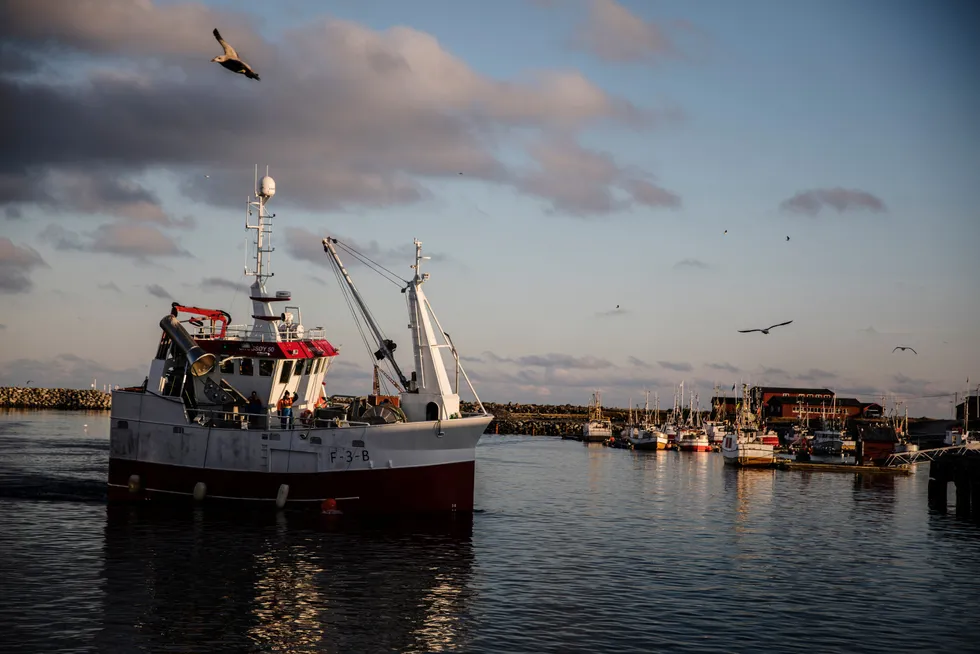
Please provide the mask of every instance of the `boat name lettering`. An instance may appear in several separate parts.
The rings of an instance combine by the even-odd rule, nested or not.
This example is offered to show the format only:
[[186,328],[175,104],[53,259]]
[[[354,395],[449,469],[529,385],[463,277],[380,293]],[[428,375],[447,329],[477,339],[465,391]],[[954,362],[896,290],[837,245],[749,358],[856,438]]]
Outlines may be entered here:
[[255,344],[251,344],[245,343],[241,348],[242,351],[249,351],[257,353],[264,353],[269,354],[273,353],[277,348],[273,345]]
[[[357,459],[366,462],[370,460],[368,449],[358,451],[352,450],[346,450],[341,456],[342,461],[346,461],[347,463],[351,463]],[[337,461],[338,455],[338,450],[331,450],[330,455],[330,462],[333,463]]]

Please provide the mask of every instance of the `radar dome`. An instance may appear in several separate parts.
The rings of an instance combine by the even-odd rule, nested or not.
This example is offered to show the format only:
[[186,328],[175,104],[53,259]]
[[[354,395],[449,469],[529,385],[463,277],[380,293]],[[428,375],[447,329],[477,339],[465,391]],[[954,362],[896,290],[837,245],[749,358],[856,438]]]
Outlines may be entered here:
[[266,198],[272,198],[275,194],[275,182],[273,178],[267,175],[260,180],[260,187],[259,196]]

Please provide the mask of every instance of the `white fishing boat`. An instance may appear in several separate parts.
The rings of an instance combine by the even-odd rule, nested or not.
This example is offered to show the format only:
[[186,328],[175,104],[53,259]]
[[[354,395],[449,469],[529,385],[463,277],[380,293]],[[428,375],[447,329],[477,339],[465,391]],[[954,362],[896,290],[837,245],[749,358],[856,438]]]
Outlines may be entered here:
[[677,442],[678,450],[686,452],[710,452],[712,448],[707,436],[704,431],[698,428],[682,428],[678,436]]
[[741,409],[736,421],[735,431],[726,435],[723,439],[721,449],[725,464],[741,467],[769,467],[774,463],[775,457],[773,444],[764,442],[754,416],[749,410],[748,386],[743,384]]
[[[328,402],[322,384],[337,353],[321,328],[307,329],[289,291],[268,292],[273,219],[266,206],[275,194],[275,182],[266,174],[249,200],[245,228],[254,232],[250,295],[252,324],[233,326],[227,312],[175,304],[159,323],[162,332],[143,385],[112,392],[108,486],[111,500],[187,498],[316,505],[329,500],[343,512],[387,512],[472,511],[474,496],[474,461],[477,442],[492,418],[483,407],[459,361],[454,345],[439,323],[422,288],[430,273],[422,273],[422,244],[416,240],[412,278],[398,282],[407,301],[414,370],[406,377],[394,358],[395,342],[383,334],[339,258],[338,247],[356,256],[354,249],[331,237],[321,241],[328,260],[335,269],[347,304],[364,328],[367,355],[391,383],[394,392]],[[460,407],[459,374],[470,387],[478,412],[464,413]],[[455,374],[455,387],[442,353],[450,354]],[[179,320],[181,312],[193,314],[189,320]],[[391,368],[392,376],[378,367],[380,363]],[[183,324],[198,327],[192,335]],[[279,302],[286,307],[281,311],[272,309]]]
[[601,403],[601,395],[600,391],[596,390],[593,395],[589,405],[589,412],[587,421],[583,426],[583,440],[587,442],[600,442],[612,437],[612,428],[611,421],[603,417]]
[[[649,392],[646,392],[646,398],[643,416],[639,423],[630,427],[626,439],[632,448],[636,450],[651,450],[666,449],[668,442],[668,436],[656,427],[649,411]],[[657,400],[657,408],[656,412],[659,416],[659,400]]]

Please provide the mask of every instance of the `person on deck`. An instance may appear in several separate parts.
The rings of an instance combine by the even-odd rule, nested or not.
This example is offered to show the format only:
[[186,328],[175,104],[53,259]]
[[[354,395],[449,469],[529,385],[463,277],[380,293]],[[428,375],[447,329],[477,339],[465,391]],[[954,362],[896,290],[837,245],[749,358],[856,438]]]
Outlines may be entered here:
[[277,404],[277,409],[280,417],[281,425],[281,429],[285,430],[291,427],[292,415],[292,406],[293,402],[288,391],[287,390]]
[[[298,406],[299,402],[298,395],[295,391],[292,395],[291,403],[292,401],[292,406]],[[291,413],[290,417],[289,426],[290,430],[294,428],[294,422],[295,418]]]
[[262,428],[260,416],[263,412],[262,404],[257,395],[256,391],[252,391],[248,399],[247,411],[250,415],[249,420],[250,427],[257,428]]

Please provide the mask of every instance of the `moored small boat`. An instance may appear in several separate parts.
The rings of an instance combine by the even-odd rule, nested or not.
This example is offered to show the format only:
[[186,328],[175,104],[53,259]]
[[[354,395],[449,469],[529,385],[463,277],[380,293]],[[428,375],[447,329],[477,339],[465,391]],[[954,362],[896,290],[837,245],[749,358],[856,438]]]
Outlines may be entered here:
[[601,393],[597,389],[594,393],[589,405],[589,412],[587,421],[583,426],[583,440],[587,442],[602,442],[612,436],[612,425],[610,420],[604,418],[602,414],[601,401]]
[[748,410],[748,386],[743,384],[743,400],[741,404],[741,411],[737,418],[735,431],[726,435],[722,442],[721,450],[725,464],[740,467],[771,467],[775,461],[774,448],[773,444],[764,442],[755,423],[755,418]]

